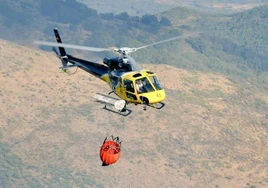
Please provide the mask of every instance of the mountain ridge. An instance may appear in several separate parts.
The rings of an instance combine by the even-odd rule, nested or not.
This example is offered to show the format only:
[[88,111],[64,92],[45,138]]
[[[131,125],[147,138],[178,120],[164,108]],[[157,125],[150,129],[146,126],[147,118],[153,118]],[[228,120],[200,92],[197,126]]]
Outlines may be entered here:
[[105,1],[80,0],[78,1],[85,4],[89,7],[97,10],[102,13],[112,12],[118,14],[122,12],[127,12],[131,15],[141,15],[150,13],[151,14],[155,14],[180,6],[198,10],[204,12],[213,12],[232,13],[237,12],[244,11],[263,4],[267,2],[264,0],[253,0],[245,1],[237,0],[229,1],[231,0],[218,1],[220,0],[212,1],[198,1],[186,0],[188,1],[182,0],[157,0],[135,1],[131,0],[123,1],[110,1],[109,3]]

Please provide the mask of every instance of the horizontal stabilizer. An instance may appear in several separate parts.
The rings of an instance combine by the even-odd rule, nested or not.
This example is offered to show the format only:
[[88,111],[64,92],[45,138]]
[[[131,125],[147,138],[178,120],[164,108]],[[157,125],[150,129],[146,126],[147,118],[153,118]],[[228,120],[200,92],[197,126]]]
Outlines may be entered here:
[[71,65],[65,66],[60,67],[60,69],[67,69],[75,67],[79,67],[78,66],[74,64],[75,65]]

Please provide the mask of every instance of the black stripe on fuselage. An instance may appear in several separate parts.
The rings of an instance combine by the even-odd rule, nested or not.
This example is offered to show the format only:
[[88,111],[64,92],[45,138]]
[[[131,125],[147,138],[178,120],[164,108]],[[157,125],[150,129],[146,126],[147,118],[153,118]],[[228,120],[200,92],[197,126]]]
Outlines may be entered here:
[[68,56],[68,61],[71,63],[76,65],[80,68],[91,74],[92,74],[97,77],[100,77],[107,73],[108,73],[108,67],[104,65],[97,63],[89,61],[88,61],[74,57],[70,55],[66,55]]

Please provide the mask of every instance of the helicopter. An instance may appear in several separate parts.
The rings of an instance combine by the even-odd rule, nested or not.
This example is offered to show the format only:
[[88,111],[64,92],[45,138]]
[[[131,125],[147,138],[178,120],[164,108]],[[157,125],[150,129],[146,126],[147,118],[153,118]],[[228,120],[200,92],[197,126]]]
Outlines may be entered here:
[[[165,99],[166,95],[165,91],[161,85],[155,73],[149,70],[142,69],[129,54],[141,49],[166,42],[190,36],[179,36],[136,48],[125,47],[119,48],[100,48],[61,43],[62,41],[57,28],[53,29],[55,36],[57,42],[39,41],[34,41],[35,44],[49,46],[53,46],[53,50],[57,55],[61,61],[62,65],[61,69],[65,72],[67,72],[69,68],[76,67],[81,69],[108,83],[112,91],[108,94],[114,93],[122,100],[124,101],[123,106],[119,108],[119,113],[126,110],[126,105],[130,103],[136,104],[143,104],[146,111],[146,105],[158,109],[160,109],[166,105],[162,101]],[[98,52],[111,51],[120,55],[118,57],[106,58],[103,59],[103,64],[98,63],[78,58],[66,53],[65,48],[93,51]],[[58,47],[58,50],[54,47]]]

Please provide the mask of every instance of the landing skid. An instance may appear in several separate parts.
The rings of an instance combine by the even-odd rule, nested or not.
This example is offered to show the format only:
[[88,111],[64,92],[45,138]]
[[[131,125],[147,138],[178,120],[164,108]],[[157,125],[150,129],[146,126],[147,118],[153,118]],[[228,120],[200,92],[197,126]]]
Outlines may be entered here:
[[165,103],[160,102],[155,104],[150,104],[142,103],[143,107],[143,110],[146,111],[147,109],[147,107],[151,107],[159,110],[163,108],[165,105]]
[[157,109],[162,109],[165,105],[165,103],[160,102],[155,104],[149,104],[145,106],[147,106]]
[[114,108],[109,108],[109,106],[105,105],[103,108],[103,109],[108,111],[111,112],[115,113],[119,115],[126,116],[130,115],[132,112],[133,111],[126,108],[126,107],[121,110],[118,111],[113,109]]

